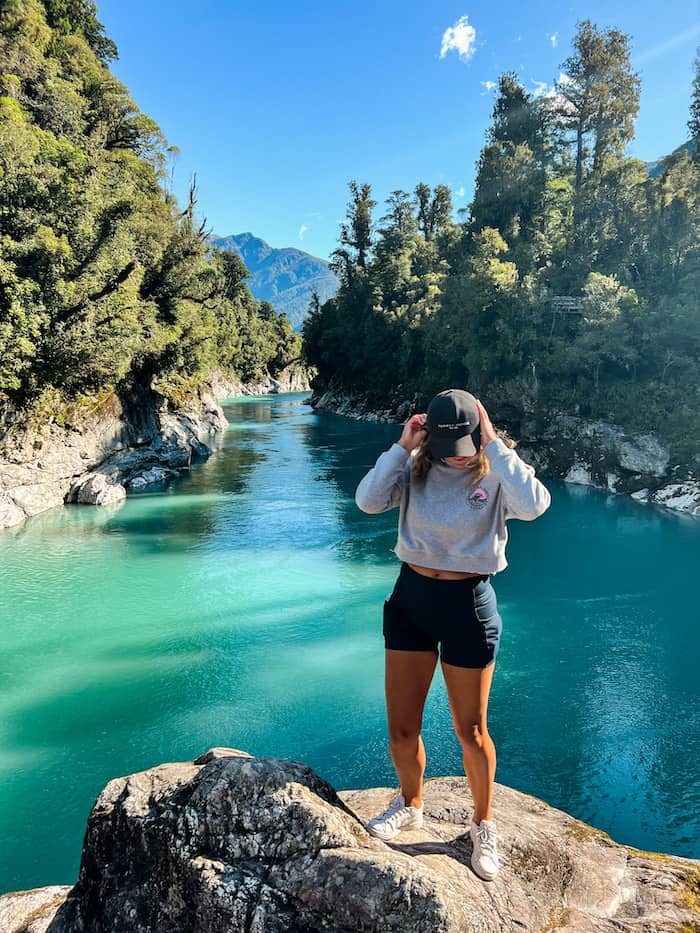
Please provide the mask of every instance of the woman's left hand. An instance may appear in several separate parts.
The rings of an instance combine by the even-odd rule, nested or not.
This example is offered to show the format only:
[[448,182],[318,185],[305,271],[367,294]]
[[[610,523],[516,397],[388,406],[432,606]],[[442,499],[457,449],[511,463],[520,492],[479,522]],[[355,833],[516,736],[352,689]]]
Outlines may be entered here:
[[497,434],[486,410],[480,401],[476,398],[476,403],[479,413],[480,421],[481,449],[483,450],[489,442],[497,438]]

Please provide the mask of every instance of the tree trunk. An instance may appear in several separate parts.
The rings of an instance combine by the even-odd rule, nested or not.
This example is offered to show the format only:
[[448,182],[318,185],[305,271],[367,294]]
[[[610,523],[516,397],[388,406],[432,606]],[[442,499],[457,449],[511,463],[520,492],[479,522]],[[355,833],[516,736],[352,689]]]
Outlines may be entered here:
[[594,157],[592,170],[593,174],[599,174],[601,169],[605,135],[603,125],[603,108],[601,103],[598,109],[595,126],[595,138]]
[[582,169],[583,147],[583,127],[582,118],[579,118],[577,126],[577,141],[576,169],[575,180],[575,189],[578,193],[582,180]]

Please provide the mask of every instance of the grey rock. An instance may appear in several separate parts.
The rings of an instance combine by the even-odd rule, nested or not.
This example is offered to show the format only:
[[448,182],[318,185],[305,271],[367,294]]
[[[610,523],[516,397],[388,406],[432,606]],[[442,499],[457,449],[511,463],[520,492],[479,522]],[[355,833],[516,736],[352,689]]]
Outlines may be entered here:
[[627,437],[616,438],[616,445],[620,466],[627,470],[659,477],[663,476],[667,470],[670,458],[670,452],[667,446],[663,445],[656,437],[650,434]]
[[192,410],[170,411],[162,397],[139,386],[126,386],[95,410],[88,411],[78,424],[63,427],[53,422],[36,429],[22,412],[8,408],[0,412],[0,529],[11,527],[32,516],[67,502],[109,506],[124,499],[127,487],[140,485],[131,481],[140,476],[149,479],[152,470],[165,470],[159,477],[176,475],[178,471],[189,468],[193,456],[205,457],[210,455],[227,423],[215,396],[207,391],[191,403]]
[[8,528],[20,523],[24,519],[26,514],[15,502],[6,491],[0,492],[0,528]]
[[218,399],[292,392],[304,392],[310,389],[308,371],[300,365],[292,364],[273,377],[267,373],[259,382],[251,383],[243,383],[235,375],[217,370],[210,373],[208,377],[211,385],[214,396]]
[[0,930],[4,933],[69,933],[68,929],[56,915],[63,909],[67,898],[72,890],[70,886],[48,886],[42,888],[21,892],[14,892],[0,897]]
[[[700,485],[697,471],[677,465],[670,469],[670,451],[654,434],[627,434],[621,426],[598,420],[588,420],[572,414],[557,412],[535,412],[531,399],[513,392],[513,387],[504,386],[504,394],[499,407],[489,411],[497,428],[505,427],[512,438],[524,438],[525,443],[517,445],[518,454],[528,463],[534,466],[540,478],[560,479],[573,485],[588,485],[614,493],[631,495],[646,489],[646,498],[652,503],[700,517],[700,500],[695,491]],[[361,393],[353,394],[332,385],[315,384],[309,403],[314,407],[357,419],[378,422],[403,422],[405,412],[416,410],[415,403],[399,402],[391,409],[373,407]],[[684,492],[677,490],[678,480],[683,479],[685,474]]]
[[178,476],[178,471],[160,467],[152,467],[142,473],[132,476],[128,483],[130,489],[142,488],[152,484],[160,483],[173,476]]
[[639,502],[647,502],[649,498],[649,488],[644,488],[635,492],[631,493],[631,498]]
[[687,512],[692,515],[700,516],[700,483],[692,481],[688,481],[681,483],[674,483],[663,486],[655,491],[651,498],[652,502],[677,511]]
[[614,472],[607,472],[607,487],[609,492],[616,492],[617,484],[619,480],[619,476]]
[[574,463],[569,470],[564,478],[564,482],[581,485],[593,485],[591,474],[585,464],[578,463]]
[[[192,762],[167,764],[108,783],[89,816],[78,882],[73,889],[45,889],[0,897],[0,929],[13,933],[300,933],[503,933],[516,930],[617,931],[656,933],[693,927],[699,918],[691,894],[700,882],[698,864],[690,860],[644,852],[616,844],[605,834],[534,798],[498,784],[495,788],[494,809],[503,868],[495,881],[486,885],[471,871],[468,825],[473,810],[465,777],[436,778],[425,783],[425,825],[386,844],[366,834],[364,823],[384,808],[395,792],[387,787],[337,793],[303,763],[255,758],[235,749],[217,748]],[[46,910],[52,896],[53,919],[48,926],[31,927],[17,915],[23,897]]]
[[121,501],[126,497],[126,491],[123,485],[119,483],[113,473],[104,473],[98,471],[84,475],[69,491],[70,501],[90,505],[106,505]]

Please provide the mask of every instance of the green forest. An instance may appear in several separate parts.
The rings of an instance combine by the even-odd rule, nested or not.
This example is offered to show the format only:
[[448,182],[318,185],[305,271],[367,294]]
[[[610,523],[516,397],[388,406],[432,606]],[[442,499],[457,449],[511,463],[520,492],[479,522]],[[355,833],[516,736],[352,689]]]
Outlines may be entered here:
[[319,371],[314,387],[346,392],[382,409],[408,400],[418,411],[438,389],[460,385],[481,396],[501,417],[515,420],[526,411],[546,415],[556,412],[613,421],[632,431],[653,431],[670,444],[674,457],[700,471],[700,55],[689,66],[689,140],[653,168],[624,154],[633,136],[642,85],[630,62],[630,36],[580,21],[569,57],[561,64],[562,76],[549,94],[533,97],[509,71],[500,77],[490,125],[477,167],[473,202],[456,223],[448,187],[418,184],[413,192],[393,190],[380,217],[368,183],[351,182],[348,209],[332,264],[342,283],[336,297],[322,304],[316,299],[304,327],[305,359]]
[[191,183],[189,203],[179,207],[171,192],[170,178],[176,150],[168,145],[155,122],[139,110],[127,90],[108,69],[118,52],[99,21],[93,0],[0,0],[0,402],[30,407],[48,399],[71,400],[115,389],[124,379],[167,388],[198,385],[202,375],[216,367],[250,381],[268,371],[274,374],[300,355],[300,340],[284,315],[277,315],[269,303],[255,301],[246,284],[247,270],[238,255],[209,249],[205,222],[196,219],[196,183]]

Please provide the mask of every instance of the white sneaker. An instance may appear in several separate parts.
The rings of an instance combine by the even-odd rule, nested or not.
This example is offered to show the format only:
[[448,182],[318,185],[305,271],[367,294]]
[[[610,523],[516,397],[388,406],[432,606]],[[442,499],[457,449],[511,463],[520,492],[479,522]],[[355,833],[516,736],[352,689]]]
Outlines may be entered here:
[[473,843],[473,851],[471,861],[472,867],[477,875],[484,880],[490,881],[495,878],[499,870],[500,864],[497,849],[497,842],[495,825],[493,820],[482,820],[480,824],[476,824],[472,818],[470,825],[470,833]]
[[392,839],[401,831],[407,829],[417,829],[423,826],[423,806],[418,808],[405,805],[404,795],[400,794],[391,801],[389,806],[381,815],[370,820],[367,825],[367,829],[370,834],[385,841]]

